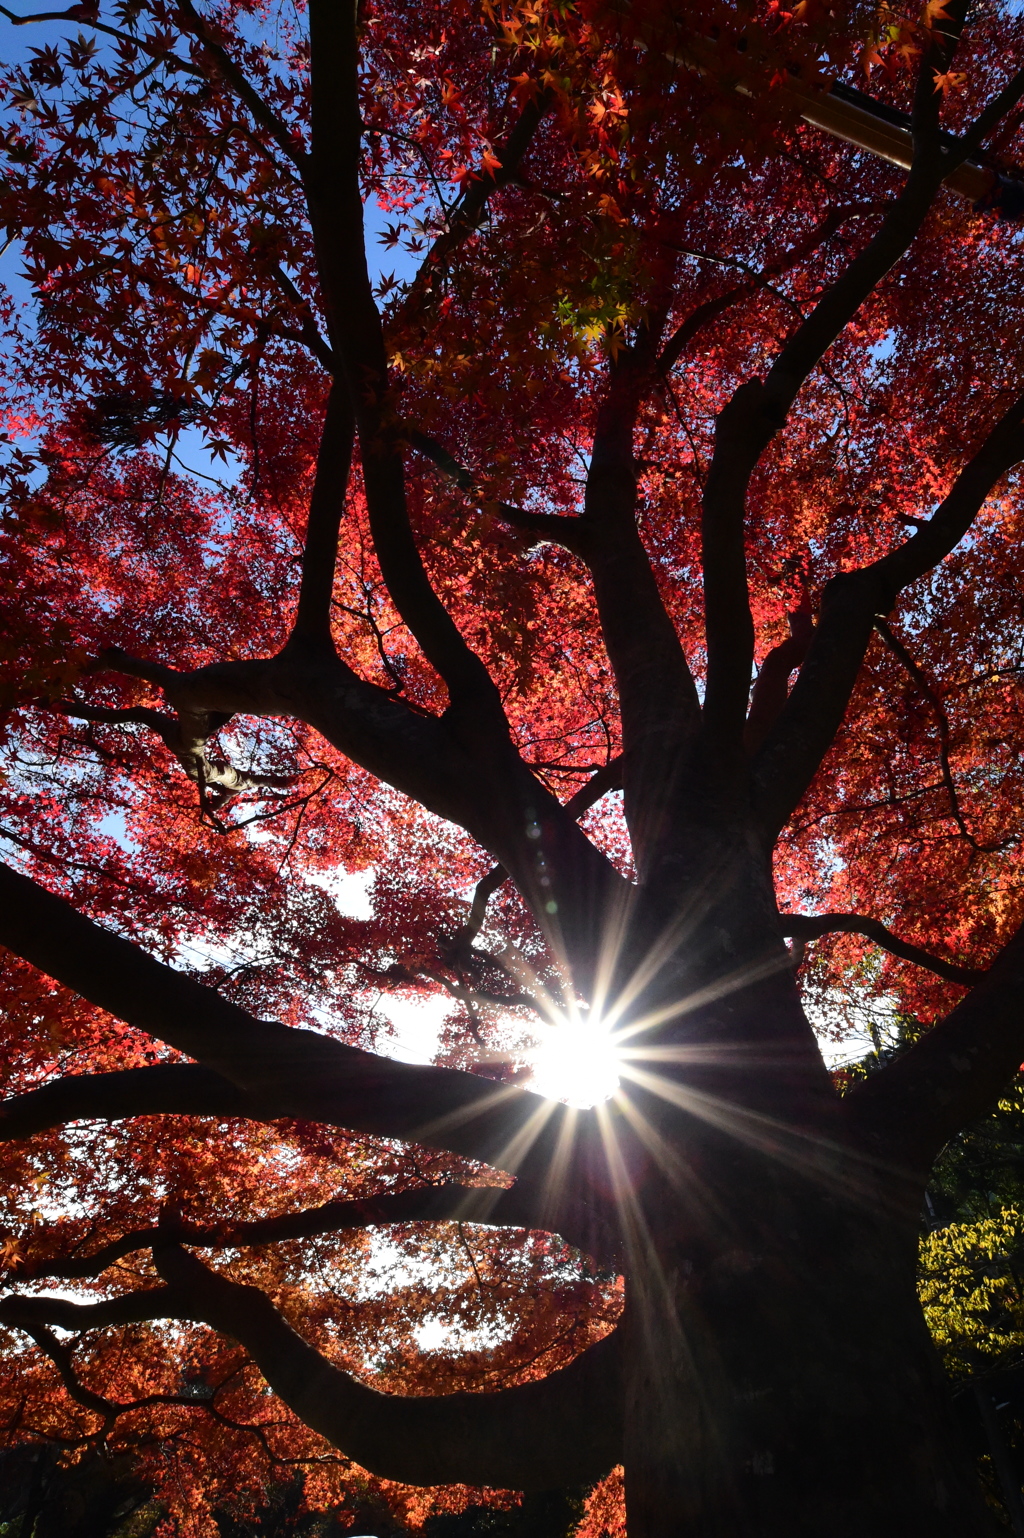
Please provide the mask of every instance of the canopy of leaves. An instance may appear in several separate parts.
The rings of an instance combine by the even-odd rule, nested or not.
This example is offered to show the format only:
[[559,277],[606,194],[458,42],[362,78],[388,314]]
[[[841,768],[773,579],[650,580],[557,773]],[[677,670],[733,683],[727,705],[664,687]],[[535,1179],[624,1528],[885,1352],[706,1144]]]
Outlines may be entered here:
[[[527,1075],[541,1030],[523,985],[556,988],[559,960],[511,884],[500,887],[472,949],[464,943],[473,890],[495,861],[470,834],[283,709],[170,715],[153,664],[184,672],[276,654],[293,627],[336,337],[353,318],[325,300],[302,180],[310,143],[308,30],[302,5],[235,0],[198,10],[187,0],[88,0],[3,69],[6,357],[3,576],[19,600],[5,611],[0,836],[13,863],[93,917],[251,1012],[389,1055],[403,1005],[444,1000],[435,1060],[511,1083]],[[581,515],[598,411],[621,364],[642,371],[632,455],[643,547],[702,694],[707,674],[698,514],[719,412],[876,231],[903,173],[801,122],[788,82],[854,82],[904,112],[932,22],[867,4],[692,4],[372,0],[359,10],[361,167],[374,274],[391,383],[382,412],[403,443],[410,522],[432,586],[496,683],[517,750],[563,803],[621,754],[623,717],[591,584],[565,522]],[[371,1225],[255,1247],[224,1242],[235,1224],[447,1182],[504,1184],[491,1166],[436,1151],[279,1119],[158,1117],[80,1123],[4,1146],[4,1265],[29,1294],[64,1273],[78,1297],[114,1298],[155,1281],[148,1250],[123,1255],[96,1277],[66,1270],[130,1230],[176,1223],[206,1232],[219,1270],[260,1288],[322,1353],[368,1383],[405,1395],[487,1389],[544,1377],[614,1327],[621,1280],[547,1231],[459,1223]],[[868,657],[835,744],[777,846],[781,909],[865,912],[941,959],[982,970],[1023,916],[1016,852],[1024,832],[1020,499],[1011,475],[948,558],[907,590]],[[910,251],[881,279],[804,388],[750,484],[746,555],[758,665],[818,606],[829,579],[884,556],[932,512],[1024,378],[1017,230],[940,190]],[[208,1534],[214,1510],[257,1511],[268,1478],[299,1468],[309,1511],[379,1500],[413,1523],[479,1497],[394,1486],[355,1470],[271,1396],[241,1348],[196,1326],[144,1324],[84,1337],[62,1382],[44,1345],[6,1331],[0,1368],[0,1421],[9,1440],[41,1438],[82,1457],[104,1415],[74,1384],[123,1408],[103,1429],[111,1446],[140,1460],[172,1529]],[[443,715],[451,696],[384,583],[366,486],[374,461],[365,455],[349,477],[330,607],[332,638],[353,673],[421,719]],[[9,1097],[61,1076],[185,1060],[11,957],[2,972],[1,1045]],[[959,984],[850,934],[815,944],[801,978],[827,1029],[843,1034],[838,988],[930,1023],[961,997]],[[925,1305],[961,1310],[958,1339],[988,1341],[1005,1278],[976,1282],[976,1257],[1016,1244],[1016,1218],[994,1215],[937,1248]],[[940,91],[947,131],[971,125],[1024,43],[1024,16],[985,0]],[[626,877],[636,862],[617,800],[605,797],[584,814],[585,833]],[[613,1531],[620,1512],[615,1475],[589,1499],[582,1532]],[[986,151],[1002,167],[1024,158],[1019,111],[1011,110]],[[714,45],[715,65],[667,35]]]

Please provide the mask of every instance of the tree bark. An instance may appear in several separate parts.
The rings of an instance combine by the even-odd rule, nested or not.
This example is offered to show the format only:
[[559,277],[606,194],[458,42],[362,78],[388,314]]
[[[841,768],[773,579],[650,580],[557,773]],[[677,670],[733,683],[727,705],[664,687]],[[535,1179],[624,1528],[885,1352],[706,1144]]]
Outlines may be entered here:
[[658,1181],[638,1204],[644,1254],[631,1268],[624,1333],[627,1514],[629,1538],[822,1538],[902,1538],[919,1533],[934,1538],[991,1538],[999,1530],[987,1510],[952,1416],[944,1374],[924,1324],[915,1291],[917,1181],[877,1168],[851,1148],[810,1149],[805,1168],[784,1148],[743,1147],[730,1132],[708,1126],[695,1131],[686,1155],[689,1190]]

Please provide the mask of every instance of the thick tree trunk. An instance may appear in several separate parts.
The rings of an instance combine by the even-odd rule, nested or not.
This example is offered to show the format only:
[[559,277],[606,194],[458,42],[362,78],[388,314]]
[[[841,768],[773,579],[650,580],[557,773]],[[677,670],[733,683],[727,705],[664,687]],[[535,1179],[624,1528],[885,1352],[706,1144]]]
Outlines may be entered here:
[[[651,988],[662,1022],[636,1034],[624,1142],[637,1135],[648,1158],[624,1156],[623,1167],[646,1171],[618,1192],[627,1248],[626,1479],[629,1538],[977,1538],[997,1533],[955,1424],[943,1370],[927,1332],[914,1285],[924,1176],[891,1167],[855,1133],[821,1061],[778,929],[770,869],[753,836],[712,826],[702,842],[700,829],[688,830],[681,858],[656,873],[671,888],[673,875],[695,894],[687,904],[670,891],[671,906],[692,916]],[[674,998],[684,1006],[666,1017],[665,1004]],[[643,913],[655,935],[669,932]]]
[[952,1418],[941,1366],[930,1342],[915,1294],[915,1226],[893,1173],[870,1174],[854,1157],[831,1157],[815,1171],[800,1169],[781,1143],[779,1149],[727,1147],[731,1135],[713,1131],[694,1138],[691,1189],[669,1192],[663,1182],[654,1200],[639,1202],[649,1227],[636,1238],[648,1254],[631,1276],[627,1353],[626,1479],[629,1538],[942,1538],[990,1538],[1000,1530],[987,1511]]

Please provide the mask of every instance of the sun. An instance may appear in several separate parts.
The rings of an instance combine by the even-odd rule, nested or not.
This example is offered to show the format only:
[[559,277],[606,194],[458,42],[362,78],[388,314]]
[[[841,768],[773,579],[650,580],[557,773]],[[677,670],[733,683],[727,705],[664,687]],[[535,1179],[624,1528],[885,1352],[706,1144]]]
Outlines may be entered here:
[[530,1056],[532,1077],[528,1087],[546,1098],[559,1100],[577,1109],[590,1108],[611,1098],[620,1086],[621,1061],[615,1036],[607,1024],[594,1015],[582,1015],[577,1018],[542,1026],[538,1034],[538,1044]]

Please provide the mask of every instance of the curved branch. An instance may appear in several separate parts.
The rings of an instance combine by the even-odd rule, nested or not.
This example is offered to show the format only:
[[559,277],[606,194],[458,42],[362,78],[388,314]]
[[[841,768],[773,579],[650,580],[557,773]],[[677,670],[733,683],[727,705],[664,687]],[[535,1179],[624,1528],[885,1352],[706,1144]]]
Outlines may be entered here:
[[87,1306],[47,1297],[9,1297],[0,1304],[1,1322],[33,1332],[51,1323],[74,1332],[151,1319],[172,1318],[206,1324],[243,1345],[273,1390],[304,1423],[364,1467],[382,1477],[412,1484],[464,1483],[527,1490],[594,1481],[609,1470],[621,1456],[621,1393],[619,1385],[619,1344],[616,1332],[543,1380],[493,1393],[411,1397],[380,1394],[331,1364],[293,1330],[265,1294],[208,1270],[198,1259],[174,1244],[154,1249],[154,1260],[167,1285]]
[[[623,756],[618,754],[593,774],[564,805],[564,812],[577,821],[606,794],[622,786]],[[463,951],[472,944],[483,925],[489,900],[503,883],[511,877],[503,865],[498,865],[479,881],[474,891],[470,914],[466,924],[454,937],[449,947],[450,955]]]
[[193,1057],[237,1085],[261,1118],[294,1117],[317,1120],[375,1135],[406,1138],[493,1162],[532,1123],[545,1128],[538,1142],[543,1145],[563,1120],[564,1110],[534,1095],[451,1069],[415,1066],[378,1057],[314,1032],[256,1019],[243,1009],[97,925],[24,876],[0,864],[0,943],[110,1013]]
[[82,1384],[74,1370],[72,1350],[66,1343],[59,1341],[45,1325],[26,1320],[19,1325],[30,1337],[41,1351],[50,1358],[56,1368],[64,1388],[75,1402],[101,1417],[103,1435],[107,1432],[117,1413],[117,1408],[104,1397],[95,1393]]
[[751,754],[761,745],[785,705],[790,675],[804,662],[813,633],[813,617],[805,597],[804,605],[789,615],[790,636],[769,651],[761,665],[753,690],[743,738],[745,750]]
[[[487,504],[496,510],[498,517],[518,530],[534,534],[540,539],[552,542],[578,553],[585,536],[585,530],[579,518],[556,515],[532,513],[525,509],[502,502]],[[428,459],[474,501],[482,501],[482,495],[471,472],[435,439],[417,429],[407,425],[404,430],[406,441],[418,452]]]
[[757,755],[753,768],[755,805],[767,840],[772,843],[806,790],[837,731],[858,676],[878,616],[888,614],[902,589],[944,560],[964,536],[1000,479],[1024,457],[1024,392],[1015,399],[962,470],[936,513],[899,547],[868,566],[833,578],[824,589],[819,620],[804,664],[786,704]]
[[496,149],[497,164],[489,175],[475,178],[456,206],[448,211],[446,227],[430,247],[395,318],[399,324],[408,325],[418,319],[425,305],[430,299],[446,262],[478,226],[493,193],[511,182],[523,183],[519,166],[552,102],[551,91],[542,90],[524,106],[505,143]]
[[696,685],[674,622],[666,607],[636,522],[638,464],[634,456],[634,436],[639,408],[649,388],[658,381],[655,345],[664,307],[633,346],[611,364],[608,388],[598,410],[586,483],[583,521],[587,539],[581,551],[591,573],[604,644],[615,679],[620,707],[623,756],[623,807],[641,880],[671,817],[679,767],[700,726],[701,708]]
[[93,1304],[77,1304],[60,1297],[25,1297],[15,1294],[0,1299],[0,1323],[27,1330],[49,1324],[76,1334],[88,1329],[107,1328],[165,1318],[188,1317],[177,1312],[184,1306],[184,1298],[174,1286],[164,1286],[130,1292]]
[[951,0],[952,14],[944,31],[933,31],[922,52],[916,82],[912,122],[913,158],[904,187],[889,209],[877,234],[822,296],[809,315],[786,342],[764,381],[771,411],[787,411],[802,383],[847,325],[882,278],[908,249],[951,167],[939,122],[941,95],[934,88],[935,73],[948,70],[959,41],[967,0]]
[[145,726],[158,735],[192,781],[199,786],[201,800],[209,801],[214,812],[243,791],[286,790],[294,786],[297,776],[254,773],[238,769],[229,763],[212,759],[206,751],[207,739],[227,722],[223,715],[204,712],[184,712],[176,717],[148,708],[117,709],[98,707],[82,701],[60,700],[50,702],[49,707],[69,717],[102,724]]
[[780,917],[782,934],[801,942],[819,938],[830,933],[860,934],[891,954],[920,966],[949,981],[972,987],[986,975],[984,969],[961,966],[944,960],[896,935],[879,921],[859,914],[830,913],[818,915],[783,913]]
[[[746,273],[747,281],[733,286],[724,293],[697,306],[680,324],[662,350],[656,366],[662,375],[670,372],[689,343],[704,327],[730,307],[768,287],[773,277],[782,275],[804,260],[851,218],[860,217],[882,211],[876,202],[863,202],[844,206],[831,211],[790,251],[768,262],[759,271],[735,259],[704,257],[705,260],[724,261]],[[698,256],[702,254],[680,246],[667,237],[656,236],[660,242],[687,255]]]
[[194,1116],[242,1117],[253,1114],[250,1100],[239,1087],[220,1074],[194,1063],[174,1063],[96,1074],[69,1075],[0,1103],[0,1141],[21,1139],[79,1120],[113,1120],[145,1115],[172,1114]]
[[[135,1114],[182,1108],[189,1114],[238,1114],[261,1120],[297,1118],[442,1149],[509,1171],[517,1178],[516,1194],[506,1200],[486,1191],[466,1199],[481,1221],[503,1201],[506,1221],[555,1231],[586,1252],[606,1258],[616,1245],[599,1199],[593,1200],[585,1171],[603,1169],[602,1141],[595,1115],[456,1069],[396,1062],[346,1045],[324,1035],[255,1018],[240,1007],[94,923],[32,881],[0,863],[0,942],[58,981],[119,1018],[199,1060],[212,1077],[175,1064],[97,1077],[86,1085],[72,1077],[7,1104],[6,1136],[24,1136],[56,1121],[92,1114]],[[217,1075],[235,1087],[236,1100],[220,1091]],[[552,1182],[552,1168],[565,1169],[564,1180]]]
[[573,968],[577,985],[585,992],[591,985],[604,948],[608,910],[631,899],[631,888],[517,753],[504,726],[498,739],[465,712],[450,708],[441,719],[415,711],[387,690],[361,680],[329,646],[297,635],[276,658],[213,664],[185,674],[111,649],[96,663],[160,685],[180,715],[211,712],[299,717],[371,773],[422,803],[427,809],[462,826],[509,871],[561,960]]
[[[128,1402],[111,1400],[95,1392],[82,1383],[75,1370],[72,1345],[57,1339],[48,1327],[50,1323],[75,1331],[102,1325],[145,1322],[158,1317],[170,1317],[171,1289],[161,1287],[114,1300],[128,1305],[119,1309],[102,1304],[96,1306],[96,1318],[91,1308],[68,1304],[61,1310],[57,1299],[10,1296],[0,1302],[0,1322],[23,1330],[52,1361],[70,1399],[101,1417],[100,1438],[105,1437],[118,1417],[129,1412],[161,1405],[213,1411],[211,1401],[191,1395],[153,1394]],[[143,1313],[137,1300],[141,1300],[146,1308]]]
[[42,1256],[35,1260],[30,1250],[17,1270],[20,1281],[43,1277],[72,1279],[96,1276],[127,1255],[172,1240],[195,1248],[240,1248],[270,1244],[363,1228],[417,1222],[465,1221],[509,1227],[531,1227],[537,1215],[533,1203],[525,1202],[519,1185],[507,1188],[446,1185],[421,1188],[356,1200],[335,1200],[312,1209],[250,1221],[203,1227],[180,1222],[131,1230],[90,1254],[66,1258]]
[[293,635],[287,647],[275,658],[215,663],[187,673],[111,648],[101,654],[91,671],[111,670],[145,680],[162,689],[174,710],[188,717],[214,713],[226,717],[238,713],[297,717],[316,729],[339,750],[375,776],[417,800],[433,812],[465,827],[486,846],[489,832],[475,790],[472,761],[438,718],[415,711],[391,692],[361,678],[329,647],[301,635]]
[[402,1397],[377,1393],[332,1365],[296,1334],[265,1295],[211,1272],[185,1250],[174,1248],[155,1251],[154,1258],[163,1277],[187,1299],[188,1316],[232,1337],[244,1346],[278,1396],[307,1424],[364,1467],[381,1476],[414,1484],[463,1483],[521,1489],[541,1489],[596,1480],[619,1460],[621,1446],[620,1399],[617,1389],[618,1342],[614,1334],[544,1380],[491,1394]]
[[948,794],[953,818],[961,835],[975,851],[984,852],[991,846],[981,846],[971,833],[964,819],[951,769],[949,754],[950,736],[949,722],[941,699],[925,673],[915,661],[906,647],[881,616],[875,616],[875,629],[912,678],[932,708],[938,723],[940,767],[943,783]]
[[938,109],[932,84],[935,68],[948,68],[960,23],[951,38],[936,38],[921,57],[915,102],[915,155],[905,186],[887,211],[878,231],[831,285],[786,342],[765,377],[742,384],[718,418],[712,460],[703,497],[702,537],[708,662],[704,714],[706,728],[721,749],[738,750],[746,716],[755,637],[747,583],[744,523],[749,480],[764,450],[784,424],[800,388],[885,275],[907,251],[925,219],[948,168],[938,125]]
[[[329,375],[334,376],[337,364],[331,349],[319,331],[312,308],[280,263],[274,262],[270,269],[276,284],[300,316],[300,330],[288,335],[288,339],[299,341],[317,358]],[[285,334],[284,328],[274,334]]]
[[190,0],[177,0],[178,9],[184,30],[197,41],[217,72],[249,110],[254,120],[273,140],[301,174],[307,159],[295,135],[276,115],[221,44],[211,37],[207,24],[195,9]]
[[862,1081],[845,1098],[842,1106],[851,1126],[882,1161],[900,1164],[924,1176],[946,1142],[968,1123],[989,1111],[1021,1068],[1024,1051],[1024,925],[1009,940],[985,974],[963,1001],[908,1049]]
[[330,347],[344,368],[359,434],[365,494],[374,547],[388,592],[423,653],[444,680],[456,709],[465,708],[473,734],[492,740],[507,741],[508,727],[498,689],[482,661],[470,648],[431,583],[419,553],[408,516],[399,433],[390,402],[387,356],[380,316],[373,298],[363,238],[363,205],[359,178],[362,130],[358,96],[358,50],[355,5],[337,5],[333,0],[310,0],[311,151],[303,171]]
[[[323,1208],[237,1227],[236,1232],[251,1235],[238,1243],[267,1243],[361,1223],[458,1220],[555,1232],[605,1265],[619,1266],[619,1236],[601,1200],[593,1200],[587,1181],[570,1177],[553,1184],[548,1159],[551,1144],[564,1126],[564,1110],[545,1101],[532,1122],[496,1156],[506,1169],[518,1164],[516,1183],[510,1187],[446,1185],[354,1202],[329,1203]],[[266,1096],[249,1096],[223,1076],[197,1064],[178,1063],[99,1074],[70,1075],[0,1103],[0,1142],[25,1138],[80,1120],[114,1120],[146,1115],[181,1115],[273,1121],[289,1115]],[[576,1113],[573,1158],[589,1169],[596,1152],[596,1130],[586,1113]],[[337,1096],[333,1108],[318,1118],[333,1126],[343,1119],[347,1105]],[[359,1121],[359,1084],[352,1087],[349,1122]],[[210,1229],[204,1238],[189,1237],[188,1243],[217,1243],[223,1228]],[[493,1083],[464,1075],[491,1095],[497,1092]],[[48,1269],[38,1275],[93,1274]],[[434,1146],[447,1146],[443,1129],[438,1129]],[[538,1105],[537,1097],[527,1095],[527,1102]]]

